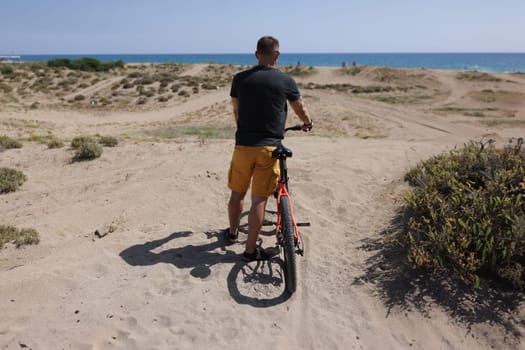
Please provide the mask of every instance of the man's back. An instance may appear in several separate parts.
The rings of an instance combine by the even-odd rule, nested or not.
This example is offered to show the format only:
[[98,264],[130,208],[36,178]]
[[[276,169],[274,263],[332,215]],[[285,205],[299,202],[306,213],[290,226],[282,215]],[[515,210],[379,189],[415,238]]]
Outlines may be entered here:
[[253,146],[273,146],[278,144],[283,137],[287,114],[287,100],[296,101],[300,96],[296,83],[291,77],[275,68],[261,65],[237,74],[234,78],[230,95],[239,100],[239,109],[236,138],[236,145]]

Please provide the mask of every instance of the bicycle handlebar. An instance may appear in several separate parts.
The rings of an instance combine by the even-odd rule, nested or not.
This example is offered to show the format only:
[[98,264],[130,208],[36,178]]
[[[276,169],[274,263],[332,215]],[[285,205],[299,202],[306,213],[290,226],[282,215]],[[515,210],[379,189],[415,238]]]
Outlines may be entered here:
[[301,124],[296,124],[296,125],[289,127],[285,128],[285,132],[290,131],[297,131],[302,130],[302,126],[303,127]]

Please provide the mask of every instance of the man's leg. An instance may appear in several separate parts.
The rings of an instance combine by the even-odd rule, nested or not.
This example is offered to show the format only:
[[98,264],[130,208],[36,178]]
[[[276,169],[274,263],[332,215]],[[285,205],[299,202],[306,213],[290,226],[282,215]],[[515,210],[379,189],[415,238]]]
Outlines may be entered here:
[[244,199],[246,192],[239,192],[231,191],[230,199],[228,205],[228,209],[230,228],[230,232],[229,230],[230,235],[238,235],[238,229],[240,218],[243,208],[244,203]]
[[251,253],[255,252],[258,236],[264,220],[265,212],[266,205],[268,197],[252,196],[252,202],[251,207],[248,218],[248,224],[249,228],[248,233],[248,238],[246,244],[246,253]]

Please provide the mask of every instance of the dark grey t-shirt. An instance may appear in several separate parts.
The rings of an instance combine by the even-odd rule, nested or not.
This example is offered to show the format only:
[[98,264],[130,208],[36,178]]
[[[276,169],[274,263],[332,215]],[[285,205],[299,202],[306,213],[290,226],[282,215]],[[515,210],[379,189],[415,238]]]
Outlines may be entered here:
[[253,146],[277,146],[283,138],[287,115],[287,100],[292,101],[299,99],[300,93],[293,78],[275,68],[264,66],[256,66],[251,69],[236,74],[232,82],[230,96],[238,98],[239,108],[236,138],[236,145]]

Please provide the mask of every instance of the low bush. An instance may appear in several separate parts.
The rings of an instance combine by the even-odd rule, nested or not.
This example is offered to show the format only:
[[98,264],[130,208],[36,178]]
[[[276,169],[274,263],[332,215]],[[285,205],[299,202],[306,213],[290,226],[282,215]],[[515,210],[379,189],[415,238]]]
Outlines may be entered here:
[[3,135],[1,136],[0,137],[0,147],[7,149],[21,148],[24,146],[23,145],[20,141],[4,135]]
[[160,96],[158,99],[159,102],[166,102],[170,100],[173,96],[174,95],[169,94],[168,95]]
[[84,57],[76,60],[71,60],[66,58],[54,59],[47,62],[48,67],[65,67],[74,70],[92,72],[103,72],[108,71],[114,68],[124,68],[125,64],[122,60],[105,62],[101,62],[96,59],[88,57]]
[[7,84],[1,83],[0,84],[0,92],[6,93],[6,94],[11,92],[13,91],[13,87]]
[[307,67],[298,64],[298,65],[294,66],[290,66],[284,67],[283,71],[288,74],[293,76],[300,77],[305,77],[313,75],[317,73],[317,71],[313,66]]
[[100,136],[99,140],[98,142],[102,145],[108,147],[114,147],[118,145],[118,140],[116,137],[110,136]]
[[508,282],[517,289],[523,289],[525,280],[525,151],[522,147],[523,142],[521,138],[500,149],[496,148],[493,141],[481,142],[472,142],[459,149],[434,157],[419,164],[407,173],[405,178],[414,188],[407,193],[401,216],[404,228],[399,238],[407,250],[408,261],[415,267],[447,272],[452,276],[477,285],[482,277]]
[[87,143],[96,143],[96,141],[94,137],[92,136],[86,135],[82,135],[80,136],[74,137],[71,142],[71,146],[73,149],[77,149],[80,148],[81,145]]
[[1,69],[1,74],[5,76],[10,75],[14,73],[14,69],[10,66],[3,66]]
[[463,72],[458,72],[456,75],[456,79],[460,80],[475,81],[495,82],[499,82],[503,80],[499,78],[492,75],[488,73],[475,71],[465,71]]
[[35,244],[39,244],[39,236],[36,230],[31,228],[27,228],[19,229],[15,227],[6,225],[0,225],[0,249],[2,249],[4,244],[10,242],[14,242],[17,248],[18,248],[24,245]]
[[186,90],[182,90],[178,92],[178,95],[184,97],[189,97],[190,95]]
[[102,147],[96,143],[89,142],[85,142],[80,144],[80,145],[76,151],[74,157],[73,156],[73,161],[77,161],[92,160],[97,158],[101,156],[103,151]]
[[47,143],[47,147],[50,149],[62,148],[64,145],[62,141],[55,137],[51,137]]
[[176,93],[181,87],[181,85],[179,84],[173,84],[170,89],[171,89],[172,92]]
[[212,83],[204,83],[200,86],[204,89],[207,90],[217,90],[218,88],[218,86]]
[[362,68],[358,66],[354,66],[350,67],[344,66],[339,70],[342,74],[347,75],[355,76],[362,72]]
[[9,168],[0,168],[0,194],[5,193],[13,192],[17,190],[28,178],[21,172],[17,170]]

